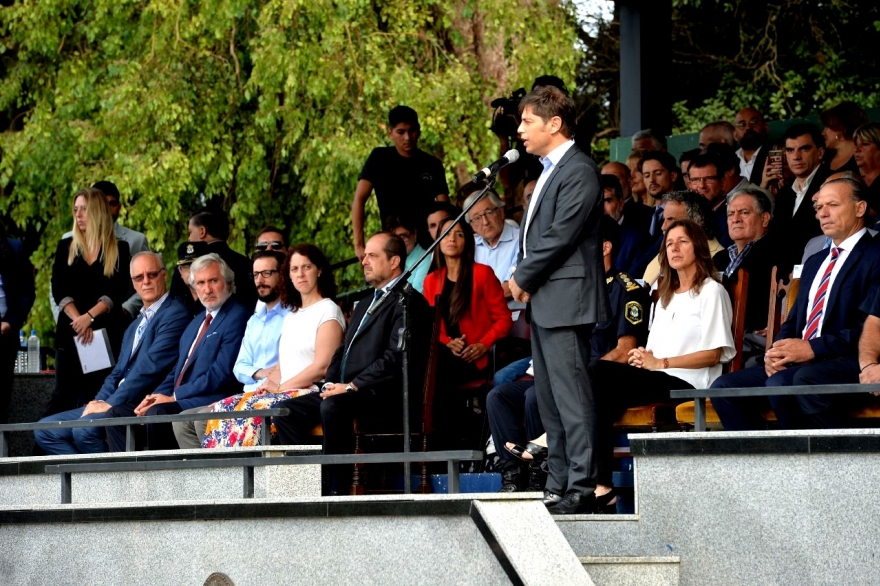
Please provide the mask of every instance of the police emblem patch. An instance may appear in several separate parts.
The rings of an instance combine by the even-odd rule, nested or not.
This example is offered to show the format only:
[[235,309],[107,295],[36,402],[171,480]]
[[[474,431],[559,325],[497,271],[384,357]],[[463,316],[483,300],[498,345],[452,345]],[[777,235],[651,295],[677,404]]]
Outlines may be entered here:
[[643,320],[643,310],[641,304],[636,301],[629,301],[625,307],[625,317],[627,321],[634,325],[640,324]]

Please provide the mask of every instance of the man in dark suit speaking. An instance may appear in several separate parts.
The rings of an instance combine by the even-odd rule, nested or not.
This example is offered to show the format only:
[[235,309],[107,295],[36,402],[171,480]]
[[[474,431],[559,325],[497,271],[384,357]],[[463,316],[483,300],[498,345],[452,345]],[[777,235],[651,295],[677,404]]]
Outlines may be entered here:
[[527,152],[540,156],[543,168],[523,222],[518,267],[509,283],[514,299],[531,303],[532,345],[537,399],[542,422],[547,432],[549,472],[544,501],[552,513],[563,514],[594,512],[597,472],[595,456],[595,416],[593,392],[586,371],[590,356],[590,338],[594,324],[611,318],[604,278],[599,222],[603,214],[602,193],[597,166],[574,143],[575,106],[572,100],[555,87],[542,87],[527,95],[520,104],[522,118],[519,133]]
[[[153,252],[139,252],[131,259],[130,272],[133,284],[143,304],[140,314],[130,325],[125,332],[118,362],[105,381],[94,400],[83,407],[49,416],[41,421],[66,421],[80,418],[91,419],[103,418],[113,406],[128,404],[130,410],[161,382],[172,368],[177,357],[181,336],[190,318],[185,306],[177,299],[169,296],[166,284],[166,273],[162,256]],[[88,427],[69,429],[47,429],[35,431],[36,441],[48,455],[106,452],[105,427]]]
[[[374,294],[360,301],[354,311],[342,345],[335,352],[325,378],[321,391],[281,402],[276,406],[290,408],[290,415],[274,419],[282,444],[299,445],[312,443],[310,432],[319,422],[323,426],[325,454],[344,454],[353,452],[353,419],[371,413],[395,414],[400,412],[402,365],[402,353],[398,347],[399,332],[403,325],[403,311],[396,299],[388,299],[372,316],[366,313],[385,292],[395,284],[402,274],[406,259],[406,248],[402,239],[390,233],[383,232],[372,237],[366,244],[362,262],[365,279],[374,290]],[[409,300],[411,335],[410,342],[412,365],[422,365],[427,344],[424,335],[427,329],[420,326],[428,314],[428,304],[421,294],[413,291]],[[348,467],[339,467],[333,474],[328,491],[347,494]],[[410,389],[420,388],[421,380],[413,373],[420,367],[411,365]]]

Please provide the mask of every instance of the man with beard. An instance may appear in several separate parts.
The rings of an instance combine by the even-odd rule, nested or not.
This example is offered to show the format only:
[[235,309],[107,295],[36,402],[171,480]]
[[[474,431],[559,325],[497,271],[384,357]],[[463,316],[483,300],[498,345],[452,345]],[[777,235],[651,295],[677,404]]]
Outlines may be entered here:
[[769,132],[769,127],[760,112],[753,108],[745,107],[736,114],[734,126],[734,135],[740,146],[736,153],[740,160],[740,175],[751,183],[759,186],[762,182],[762,176],[770,146],[767,140]]
[[[290,311],[280,303],[280,292],[284,282],[284,277],[281,273],[285,258],[283,253],[275,251],[265,251],[255,253],[253,264],[253,278],[260,303],[255,312],[248,321],[238,356],[232,370],[235,377],[243,386],[242,392],[255,391],[266,378],[276,385],[280,383],[279,356],[279,344],[284,318]],[[177,422],[172,424],[177,442],[182,449],[200,449],[207,421]],[[185,411],[185,413],[198,413],[211,411],[212,403]]]

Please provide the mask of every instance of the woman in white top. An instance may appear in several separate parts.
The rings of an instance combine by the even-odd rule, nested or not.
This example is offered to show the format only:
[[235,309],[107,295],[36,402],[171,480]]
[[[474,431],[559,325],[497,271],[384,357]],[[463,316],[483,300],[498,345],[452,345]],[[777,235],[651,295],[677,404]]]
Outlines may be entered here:
[[707,388],[721,373],[721,364],[733,359],[735,352],[731,329],[732,311],[728,294],[715,277],[715,271],[706,236],[699,225],[689,220],[678,220],[668,227],[660,254],[662,272],[670,277],[661,282],[653,322],[646,345],[629,351],[628,365],[606,361],[594,361],[588,368],[596,403],[596,454],[598,473],[596,493],[597,505],[601,512],[615,500],[612,484],[613,444],[613,424],[628,407],[670,401],[669,390],[693,388]]
[[[308,244],[290,247],[282,272],[285,277],[280,302],[291,310],[284,320],[279,346],[280,383],[266,381],[255,391],[230,397],[214,404],[211,410],[215,412],[270,408],[278,402],[318,390],[335,351],[342,343],[345,325],[343,313],[335,303],[336,285],[327,257],[315,246]],[[262,418],[212,420],[207,427],[202,446],[207,447],[260,445]]]

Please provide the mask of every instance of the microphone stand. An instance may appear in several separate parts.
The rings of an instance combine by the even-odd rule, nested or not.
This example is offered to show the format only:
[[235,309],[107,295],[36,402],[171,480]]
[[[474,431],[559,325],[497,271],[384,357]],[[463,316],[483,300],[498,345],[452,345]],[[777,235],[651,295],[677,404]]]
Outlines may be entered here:
[[[403,369],[402,384],[403,430],[404,440],[403,445],[404,453],[411,453],[409,397],[410,327],[408,305],[409,296],[415,291],[408,280],[417,267],[433,252],[450,231],[465,218],[470,209],[475,206],[496,183],[497,170],[487,178],[487,185],[461,212],[445,229],[425,251],[417,262],[413,263],[410,269],[406,269],[401,276],[376,302],[368,311],[367,315],[372,316],[391,296],[397,296],[399,304],[402,308],[403,316],[403,325],[399,330],[398,348],[403,354],[402,365]],[[411,494],[411,482],[410,477],[411,463],[404,462],[404,494]]]

